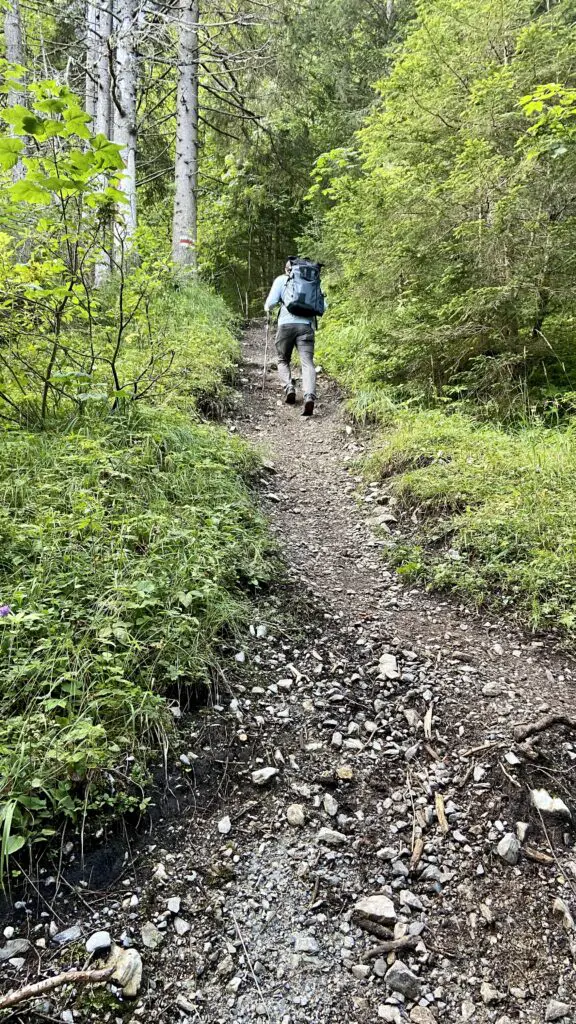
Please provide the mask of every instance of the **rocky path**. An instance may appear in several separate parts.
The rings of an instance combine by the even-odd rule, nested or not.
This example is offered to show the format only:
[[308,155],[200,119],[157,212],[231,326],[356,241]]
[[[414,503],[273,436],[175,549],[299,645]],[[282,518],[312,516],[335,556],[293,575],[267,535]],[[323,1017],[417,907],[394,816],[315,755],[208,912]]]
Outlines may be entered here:
[[[41,887],[43,917],[17,907],[4,936],[32,944],[4,957],[5,977],[18,984],[31,977],[30,952],[43,970],[105,963],[111,941],[120,964],[111,988],[48,997],[23,1019],[170,1022],[214,1024],[364,1024],[381,1021],[426,1023],[471,1021],[475,1024],[576,1020],[572,910],[576,904],[576,862],[571,805],[576,769],[576,748],[569,727],[556,723],[523,740],[515,730],[552,712],[570,715],[574,694],[574,660],[521,633],[510,623],[404,587],[382,558],[382,529],[397,528],[385,489],[362,485],[353,466],[365,443],[346,426],[336,388],[324,381],[316,417],[307,421],[281,403],[273,373],[262,392],[263,333],[255,330],[246,337],[242,403],[234,428],[265,449],[261,496],[291,570],[288,582],[268,598],[237,656],[235,677],[224,681],[216,703],[182,732],[181,774],[171,785],[187,812],[158,823],[149,837],[128,853],[117,883],[104,890]],[[553,814],[533,807],[531,789],[564,799]]]

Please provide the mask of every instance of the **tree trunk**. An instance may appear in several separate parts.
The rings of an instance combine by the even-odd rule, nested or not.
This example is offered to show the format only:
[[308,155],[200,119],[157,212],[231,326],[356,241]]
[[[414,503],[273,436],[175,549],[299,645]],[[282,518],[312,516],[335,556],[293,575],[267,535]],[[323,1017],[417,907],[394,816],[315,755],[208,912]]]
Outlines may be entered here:
[[136,0],[117,0],[115,13],[117,38],[116,51],[116,77],[114,97],[114,141],[122,146],[122,154],[125,164],[124,175],[120,186],[128,202],[121,208],[122,224],[120,228],[126,242],[135,234],[137,220],[136,197],[137,95],[137,62],[135,48],[139,5]]
[[[23,65],[25,61],[24,42],[19,0],[11,0],[5,11],[4,20],[4,26],[6,57],[10,64]],[[12,107],[22,102],[22,92],[11,88],[8,93],[7,102],[8,106]],[[25,171],[23,163],[19,158],[11,173],[14,182],[23,178]]]
[[179,0],[179,36],[178,59],[177,115],[172,252],[174,262],[190,268],[194,273],[197,268],[197,186],[198,164],[198,34],[199,0]]
[[98,57],[96,71],[96,98],[95,121],[95,132],[110,138],[112,133],[111,128],[111,69],[112,0],[104,0],[104,4],[99,9],[97,39],[98,37]]
[[[96,69],[96,105],[94,121],[94,130],[96,134],[102,134],[110,139],[112,135],[111,110],[111,89],[112,83],[111,68],[112,0],[97,1],[99,11],[98,20],[98,59]],[[103,247],[101,256],[95,267],[95,285],[101,285],[109,275],[111,266],[112,246],[112,223],[102,226],[103,236]]]
[[86,112],[90,115],[92,130],[95,126],[97,86],[97,69],[99,57],[99,8],[93,0],[87,0],[86,8],[85,83],[85,104]]

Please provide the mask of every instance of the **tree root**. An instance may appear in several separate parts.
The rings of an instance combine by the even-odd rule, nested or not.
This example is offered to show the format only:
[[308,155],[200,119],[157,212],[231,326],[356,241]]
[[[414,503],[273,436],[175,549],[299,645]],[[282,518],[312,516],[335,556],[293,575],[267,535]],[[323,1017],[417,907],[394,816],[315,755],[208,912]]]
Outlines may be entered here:
[[559,712],[555,712],[545,716],[537,721],[518,727],[514,730],[514,737],[517,742],[522,742],[531,736],[544,731],[556,725],[565,725],[576,732],[576,717]]

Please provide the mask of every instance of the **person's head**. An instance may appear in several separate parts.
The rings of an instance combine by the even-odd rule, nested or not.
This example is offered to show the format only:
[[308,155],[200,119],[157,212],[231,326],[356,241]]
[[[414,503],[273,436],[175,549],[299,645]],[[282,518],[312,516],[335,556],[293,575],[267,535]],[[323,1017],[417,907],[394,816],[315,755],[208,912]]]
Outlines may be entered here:
[[292,264],[291,259],[286,260],[285,268],[285,272],[286,274],[290,274],[292,268]]

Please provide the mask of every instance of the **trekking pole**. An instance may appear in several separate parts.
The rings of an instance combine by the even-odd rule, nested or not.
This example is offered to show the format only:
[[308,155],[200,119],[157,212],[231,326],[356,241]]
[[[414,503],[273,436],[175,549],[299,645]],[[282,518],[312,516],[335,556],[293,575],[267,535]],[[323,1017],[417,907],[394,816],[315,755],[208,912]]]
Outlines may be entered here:
[[264,363],[262,383],[262,394],[264,394],[266,380],[267,362],[267,357],[269,338],[269,330],[270,322],[269,317],[266,318],[265,333],[265,344]]

